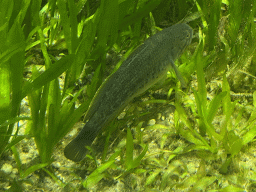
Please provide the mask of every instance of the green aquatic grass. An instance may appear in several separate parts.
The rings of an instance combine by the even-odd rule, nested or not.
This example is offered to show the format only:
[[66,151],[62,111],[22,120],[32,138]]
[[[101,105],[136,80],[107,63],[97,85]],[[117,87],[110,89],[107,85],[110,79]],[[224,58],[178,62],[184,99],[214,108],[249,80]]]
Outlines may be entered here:
[[[17,13],[13,11],[15,7],[14,2],[3,1],[1,7],[1,11],[0,16],[3,18],[0,23],[1,27],[0,33],[1,39],[0,51],[1,53],[0,60],[1,62],[0,67],[1,71],[0,78],[1,82],[0,95],[0,124],[2,125],[0,129],[0,155],[2,155],[8,145],[8,142],[12,134],[14,127],[14,120],[19,120],[17,117],[19,113],[19,109],[21,100],[22,85],[23,77],[23,70],[25,62],[25,38],[22,31],[21,24],[25,15],[28,4],[24,4],[23,8],[24,12],[21,12],[14,22],[13,17],[17,17]],[[16,135],[13,139],[17,139]]]
[[[145,189],[166,190],[172,189],[183,190],[190,189],[194,191],[204,190],[235,191],[245,190],[245,180],[249,190],[253,188],[254,174],[245,174],[249,171],[243,167],[236,172],[241,154],[245,154],[255,142],[256,100],[255,91],[245,107],[239,99],[233,100],[231,90],[241,90],[243,81],[251,83],[248,94],[254,89],[256,69],[251,62],[255,62],[255,32],[254,19],[256,6],[253,0],[246,1],[196,0],[179,1],[143,0],[136,1],[124,0],[102,0],[98,6],[90,7],[92,1],[83,1],[64,0],[51,1],[42,7],[39,1],[33,3],[29,0],[17,1],[3,0],[0,10],[0,50],[0,155],[11,149],[19,171],[19,179],[12,181],[14,189],[18,189],[30,173],[43,168],[61,187],[65,185],[57,179],[53,170],[47,168],[55,159],[51,158],[57,144],[72,128],[86,110],[97,89],[105,78],[107,67],[106,54],[110,52],[119,54],[124,50],[128,51],[113,71],[115,71],[124,59],[147,37],[154,34],[157,30],[156,26],[165,26],[162,22],[166,17],[165,13],[169,14],[168,19],[174,23],[186,19],[194,29],[195,37],[189,50],[185,52],[177,63],[183,63],[179,68],[189,83],[194,72],[198,83],[188,86],[187,90],[182,91],[173,82],[173,73],[168,74],[164,84],[156,86],[151,90],[168,87],[167,99],[157,99],[150,95],[148,101],[132,104],[123,120],[115,121],[107,128],[106,142],[101,157],[102,162],[98,163],[97,154],[92,148],[84,162],[88,163],[87,178],[81,178],[81,185],[88,189],[98,184],[103,179],[118,181],[124,181],[132,175],[140,179],[131,179],[130,188],[134,189],[141,184]],[[153,110],[140,112],[136,109],[149,105],[158,105],[174,104],[176,108],[174,115],[174,131],[163,125],[145,126],[144,121],[148,121]],[[41,162],[25,168],[15,145],[25,138],[31,138],[35,141]],[[171,130],[162,136],[159,142],[160,149],[156,152],[148,152],[148,144],[143,139],[148,129],[153,130]],[[35,65],[31,65],[31,77],[24,79],[23,72],[31,55],[28,54],[35,48],[41,49],[45,64],[43,69]],[[185,155],[196,156],[200,161],[196,174],[191,175],[189,166],[182,161]],[[21,99],[28,97],[31,114],[24,117],[19,117]],[[213,77],[221,77],[219,88],[213,96],[209,98],[209,81]],[[74,83],[94,71],[91,83],[80,87],[79,91],[75,91]],[[28,123],[26,130],[30,130],[29,135],[19,135],[19,123],[14,134],[15,123],[26,119]],[[177,140],[177,136],[183,142],[174,148],[169,146],[170,140]],[[127,121],[134,121],[131,127],[120,133],[119,127],[127,127]],[[214,171],[207,168],[212,162],[218,162]],[[83,102],[77,109],[78,98],[83,94]],[[63,74],[65,78],[63,86],[59,77]],[[215,185],[224,182],[229,182],[229,186]],[[113,143],[111,138],[115,137],[117,132],[119,137]],[[56,50],[64,53],[56,58]],[[176,102],[172,100],[176,93]],[[239,122],[246,119],[244,125]],[[144,182],[139,184],[142,177]]]
[[[136,15],[141,18],[161,2],[159,1],[151,1],[146,7],[141,0],[137,10],[136,5],[131,4],[127,1],[122,2],[114,1],[103,1],[97,11],[88,17],[78,22],[76,17],[80,12],[86,1],[81,1],[77,4],[72,1],[57,1],[59,14],[61,20],[57,21],[54,13],[56,1],[52,1],[40,10],[41,3],[38,2],[31,4],[29,0],[24,0],[22,4],[12,1],[10,2],[4,1],[2,8],[2,17],[7,19],[1,23],[1,36],[2,40],[1,57],[1,96],[1,138],[1,154],[8,148],[17,143],[25,137],[21,136],[15,136],[9,145],[8,142],[12,133],[14,124],[13,123],[25,118],[17,118],[21,99],[28,96],[31,112],[31,118],[26,118],[31,120],[27,128],[30,129],[30,134],[35,140],[42,163],[49,163],[53,161],[52,156],[53,148],[64,135],[72,128],[74,124],[87,109],[91,99],[103,79],[102,72],[106,67],[104,61],[101,65],[96,65],[114,44],[118,37],[118,32],[119,28],[125,28],[130,24],[134,22],[132,18]],[[79,77],[83,69],[84,63],[90,61],[100,59],[96,62],[89,64],[99,72],[94,75],[91,86],[88,86],[86,90],[89,99],[76,109],[74,108],[74,104],[78,96],[83,90],[74,95],[70,103],[65,99],[68,94],[72,94],[72,87]],[[36,46],[40,46],[45,63],[45,70],[42,74],[37,67],[32,66],[32,77],[22,85],[25,62],[25,50],[28,51]],[[54,40],[62,40],[64,37],[69,54],[58,60],[54,59],[48,52],[48,46],[52,46]],[[59,81],[58,77],[64,72],[66,72],[64,90],[60,89]],[[52,9],[51,13],[52,19],[49,26],[46,26],[46,11]],[[126,17],[126,22],[119,23],[130,11],[138,11],[134,14]],[[37,37],[34,42],[29,41],[35,35]],[[122,12],[118,12],[118,6],[122,7]],[[26,23],[25,27],[22,31],[22,22]],[[141,20],[136,28],[140,29]],[[134,36],[140,36],[137,31]],[[96,32],[98,39],[94,39]],[[79,30],[80,36],[77,36]],[[59,30],[63,27],[62,31]]]

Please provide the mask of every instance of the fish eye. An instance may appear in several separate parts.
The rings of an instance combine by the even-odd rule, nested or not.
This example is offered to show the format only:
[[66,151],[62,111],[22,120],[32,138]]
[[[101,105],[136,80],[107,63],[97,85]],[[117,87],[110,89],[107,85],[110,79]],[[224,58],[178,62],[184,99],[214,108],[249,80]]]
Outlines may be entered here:
[[190,35],[188,31],[187,30],[187,34],[186,37],[189,38],[190,38]]

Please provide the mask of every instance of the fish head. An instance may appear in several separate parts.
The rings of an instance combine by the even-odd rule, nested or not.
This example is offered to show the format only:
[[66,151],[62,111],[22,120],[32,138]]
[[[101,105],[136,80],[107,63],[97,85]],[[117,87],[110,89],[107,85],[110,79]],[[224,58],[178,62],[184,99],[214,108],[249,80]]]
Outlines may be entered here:
[[192,40],[193,33],[193,29],[188,25],[184,23],[180,23],[182,24],[177,24],[172,26],[170,32],[170,36],[172,36],[168,39],[172,42],[169,42],[173,45],[171,50],[172,54],[171,55],[173,58],[173,60],[176,60],[190,44]]

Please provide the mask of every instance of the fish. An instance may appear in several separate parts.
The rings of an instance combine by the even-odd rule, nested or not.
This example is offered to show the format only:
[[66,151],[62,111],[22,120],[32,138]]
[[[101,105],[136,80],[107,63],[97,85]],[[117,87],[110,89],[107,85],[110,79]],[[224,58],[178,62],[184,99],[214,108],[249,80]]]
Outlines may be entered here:
[[75,162],[83,160],[87,152],[86,146],[90,146],[100,131],[112,121],[127,105],[131,101],[164,77],[169,70],[173,69],[181,83],[184,87],[186,83],[175,64],[175,60],[179,58],[179,57],[185,49],[191,42],[193,34],[193,29],[188,25],[184,23],[179,23],[166,28],[145,40],[144,43],[132,52],[116,71],[105,80],[96,92],[85,115],[85,124],[83,128],[75,138],[65,147],[64,152],[65,157]]

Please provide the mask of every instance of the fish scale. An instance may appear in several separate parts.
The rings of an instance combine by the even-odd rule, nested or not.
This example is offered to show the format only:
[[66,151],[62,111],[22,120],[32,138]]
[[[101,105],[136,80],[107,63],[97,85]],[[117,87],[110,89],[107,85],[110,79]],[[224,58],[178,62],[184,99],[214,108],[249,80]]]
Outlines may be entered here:
[[76,162],[80,161],[85,157],[87,150],[84,146],[90,146],[100,131],[121,112],[132,99],[142,93],[165,76],[168,70],[173,69],[182,84],[186,84],[183,79],[174,63],[174,62],[191,42],[193,31],[187,24],[181,23],[183,24],[177,24],[167,28],[149,38],[130,55],[122,64],[117,71],[106,79],[97,91],[92,101],[86,114],[85,125],[76,138],[71,141],[65,148],[64,153],[65,157]]

